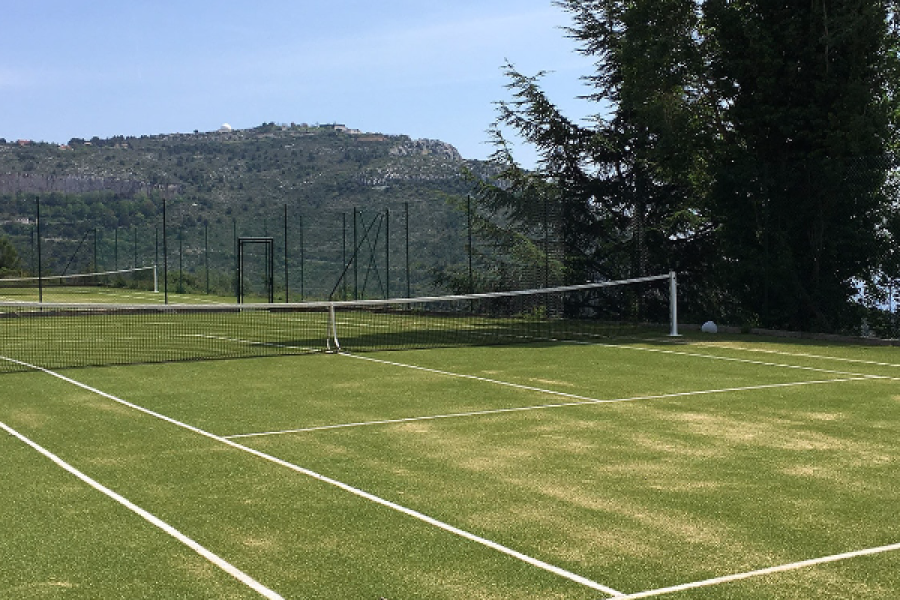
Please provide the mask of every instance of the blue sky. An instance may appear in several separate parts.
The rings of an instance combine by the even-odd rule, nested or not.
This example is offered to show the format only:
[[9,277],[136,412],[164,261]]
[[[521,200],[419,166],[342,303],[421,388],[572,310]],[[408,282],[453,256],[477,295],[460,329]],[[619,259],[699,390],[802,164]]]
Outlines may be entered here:
[[[502,67],[507,59],[526,75],[552,70],[543,83],[551,98],[573,118],[584,118],[595,109],[576,97],[587,92],[579,77],[590,72],[591,61],[579,55],[561,28],[569,24],[568,16],[548,0],[461,0],[424,2],[420,0],[275,0],[235,1],[189,0],[19,0],[5,3],[0,50],[0,137],[53,142],[82,138],[215,130],[226,122],[239,129],[266,122],[342,123],[362,130],[444,140],[455,145],[466,158],[485,158],[491,151],[485,131],[496,116],[495,101],[508,98]],[[523,148],[519,158],[528,165],[534,156]]]

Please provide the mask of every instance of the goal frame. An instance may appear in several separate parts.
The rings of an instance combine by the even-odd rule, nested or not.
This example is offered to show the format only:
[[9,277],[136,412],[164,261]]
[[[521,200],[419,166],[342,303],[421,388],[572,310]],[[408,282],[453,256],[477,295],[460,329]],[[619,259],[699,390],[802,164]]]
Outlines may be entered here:
[[262,244],[265,249],[265,263],[266,269],[265,278],[268,303],[274,303],[274,238],[270,237],[238,237],[238,243],[237,280],[237,304],[243,304],[245,292],[244,287],[244,278],[245,268],[244,264],[245,256],[245,246],[249,245]]

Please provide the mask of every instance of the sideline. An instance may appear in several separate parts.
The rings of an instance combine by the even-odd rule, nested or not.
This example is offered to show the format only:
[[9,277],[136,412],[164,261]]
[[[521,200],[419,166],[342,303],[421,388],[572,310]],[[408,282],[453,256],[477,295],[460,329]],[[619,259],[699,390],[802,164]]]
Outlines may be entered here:
[[92,393],[189,431],[320,481],[450,533],[512,557],[532,566],[554,574],[584,586],[612,596],[620,596],[624,593],[556,566],[524,554],[495,542],[436,519],[425,514],[385,499],[350,485],[228,439],[135,404],[48,369],[6,357],[0,356],[1,359],[44,373]]
[[254,579],[233,565],[204,547],[157,517],[133,503],[126,498],[99,483],[60,458],[4,423],[0,421],[0,428],[52,461],[57,465],[90,486],[128,509],[186,546],[262,596],[271,600],[283,600],[283,597]]

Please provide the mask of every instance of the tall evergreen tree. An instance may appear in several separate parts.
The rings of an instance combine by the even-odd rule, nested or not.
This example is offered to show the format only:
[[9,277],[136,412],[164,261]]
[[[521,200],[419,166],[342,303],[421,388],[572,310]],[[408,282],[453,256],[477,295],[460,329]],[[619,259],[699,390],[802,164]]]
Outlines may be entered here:
[[[701,144],[698,135],[696,73],[702,56],[693,37],[697,19],[692,0],[641,0],[627,3],[605,1],[583,2],[573,0],[557,3],[572,13],[576,24],[568,32],[580,45],[580,52],[597,59],[595,73],[585,78],[590,88],[589,97],[601,107],[615,107],[609,116],[600,111],[590,124],[576,124],[561,114],[540,88],[540,76],[528,77],[507,66],[513,100],[502,102],[495,132],[500,150],[495,157],[510,168],[503,175],[513,184],[505,190],[508,202],[517,202],[515,195],[533,187],[535,178],[555,184],[561,193],[568,228],[567,245],[579,273],[619,278],[673,265],[672,242],[692,236],[699,221],[687,208],[691,203]],[[540,150],[541,160],[539,170],[526,173],[513,163],[499,131],[509,126]],[[495,189],[492,202],[504,195]]]
[[853,0],[816,0],[799,4],[769,1],[741,2],[709,0],[705,3],[707,29],[712,47],[710,74],[729,129],[718,139],[713,168],[714,223],[718,228],[730,285],[742,303],[765,324],[803,329],[834,329],[849,321],[850,299],[857,293],[853,282],[873,275],[883,251],[881,229],[890,203],[883,193],[896,106],[896,35],[889,24],[890,3]]
[[[523,202],[535,178],[556,187],[564,209],[569,264],[575,277],[621,277],[674,268],[686,274],[688,299],[698,315],[798,328],[836,328],[849,320],[856,281],[871,276],[878,267],[890,203],[883,193],[897,106],[897,33],[892,24],[894,3],[868,0],[814,0],[802,6],[768,0],[563,0],[556,3],[574,17],[569,33],[582,53],[596,59],[594,72],[585,77],[599,114],[586,126],[568,121],[540,89],[539,77],[527,77],[508,67],[512,100],[501,103],[495,135],[508,184],[501,189],[485,186],[479,195],[493,207]],[[537,147],[542,159],[537,172],[526,172],[515,165],[499,130],[508,126]]]
[[8,238],[2,237],[0,240],[0,277],[5,276],[14,276],[21,275],[21,261],[15,248]]

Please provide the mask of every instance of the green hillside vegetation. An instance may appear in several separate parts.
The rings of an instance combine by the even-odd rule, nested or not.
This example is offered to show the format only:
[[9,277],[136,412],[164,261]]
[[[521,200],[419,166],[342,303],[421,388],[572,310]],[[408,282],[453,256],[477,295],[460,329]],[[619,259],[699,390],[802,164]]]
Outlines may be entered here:
[[[472,186],[462,172],[485,174],[487,164],[463,160],[453,147],[440,141],[355,132],[342,126],[277,125],[269,122],[253,129],[86,140],[72,139],[67,145],[2,140],[0,147],[0,236],[6,235],[17,249],[24,272],[36,273],[36,199],[41,201],[42,272],[61,274],[162,263],[162,199],[167,204],[166,239],[170,283],[199,290],[209,288],[228,294],[233,288],[235,236],[269,236],[275,238],[276,288],[284,288],[285,223],[290,287],[305,297],[326,297],[353,256],[354,240],[359,251],[355,270],[351,265],[340,292],[360,296],[406,295],[433,291],[436,272],[465,262],[465,218],[447,199],[466,195]],[[249,269],[262,270],[261,248],[251,255]]]

